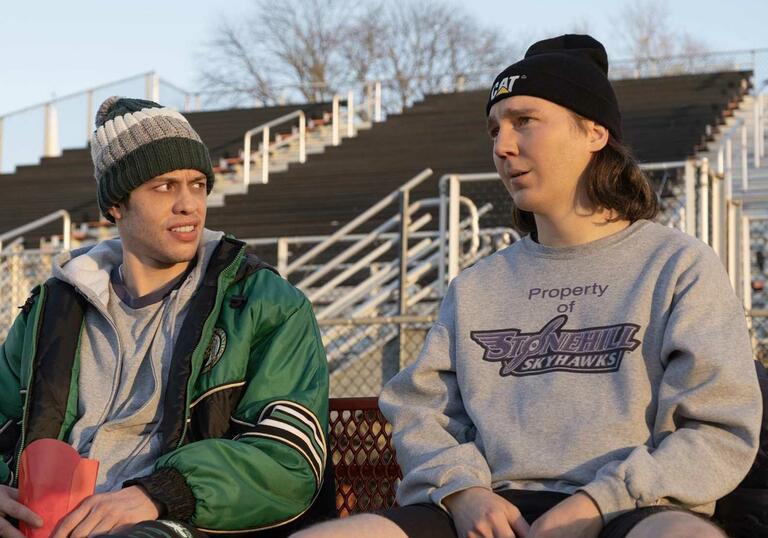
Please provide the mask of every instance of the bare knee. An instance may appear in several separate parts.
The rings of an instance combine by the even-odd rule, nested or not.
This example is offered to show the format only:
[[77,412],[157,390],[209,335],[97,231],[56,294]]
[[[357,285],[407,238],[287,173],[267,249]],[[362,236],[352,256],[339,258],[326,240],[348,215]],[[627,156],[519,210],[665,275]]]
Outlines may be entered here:
[[717,526],[701,517],[686,512],[674,511],[665,511],[650,516],[640,522],[627,534],[627,538],[688,538],[692,536],[699,538],[726,538],[725,534]]
[[361,514],[351,517],[330,521],[316,525],[293,534],[290,538],[358,538],[362,536],[373,538],[408,538],[399,527],[389,519],[373,514]]

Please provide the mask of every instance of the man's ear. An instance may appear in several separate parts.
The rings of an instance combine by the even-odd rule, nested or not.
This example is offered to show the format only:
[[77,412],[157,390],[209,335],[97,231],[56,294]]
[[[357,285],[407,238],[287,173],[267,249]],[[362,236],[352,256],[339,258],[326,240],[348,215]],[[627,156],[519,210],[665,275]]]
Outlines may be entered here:
[[123,217],[123,213],[122,209],[120,205],[116,205],[109,208],[108,212],[116,222],[122,218]]
[[594,152],[598,152],[604,148],[607,144],[609,139],[609,132],[607,128],[593,121],[590,121],[587,134],[590,151]]

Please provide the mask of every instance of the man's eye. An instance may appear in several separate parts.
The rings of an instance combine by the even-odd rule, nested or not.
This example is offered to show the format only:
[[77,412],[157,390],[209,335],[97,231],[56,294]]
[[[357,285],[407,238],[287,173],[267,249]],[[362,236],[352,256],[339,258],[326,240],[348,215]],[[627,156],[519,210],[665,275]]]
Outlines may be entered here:
[[531,122],[533,118],[525,116],[520,116],[522,117],[517,118],[517,122],[518,126],[523,126],[527,125]]
[[203,181],[199,182],[197,182],[193,184],[195,188],[200,189],[206,189],[207,185],[207,183]]
[[161,184],[156,187],[155,188],[156,191],[162,192],[166,192],[170,191],[171,187],[169,183],[163,183],[165,184]]
[[499,128],[498,127],[494,127],[488,131],[491,138],[494,139],[497,137],[499,130]]

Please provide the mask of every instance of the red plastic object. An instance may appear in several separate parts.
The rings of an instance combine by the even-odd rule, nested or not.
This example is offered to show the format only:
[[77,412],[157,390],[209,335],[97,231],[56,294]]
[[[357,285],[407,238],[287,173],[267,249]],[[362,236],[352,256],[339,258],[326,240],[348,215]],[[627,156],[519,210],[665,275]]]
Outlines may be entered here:
[[98,470],[98,461],[81,458],[76,450],[66,443],[52,439],[40,439],[28,445],[22,453],[19,474],[19,501],[41,517],[44,523],[42,528],[31,527],[22,522],[19,527],[21,531],[27,538],[48,538],[62,518],[78,506],[81,501],[94,493]]
[[395,458],[395,452],[391,442],[392,428],[378,408],[378,399],[374,398],[330,398],[330,419],[329,424],[331,452],[336,482],[336,503],[339,516],[344,517],[357,513],[374,511],[395,506],[395,490],[402,476]]

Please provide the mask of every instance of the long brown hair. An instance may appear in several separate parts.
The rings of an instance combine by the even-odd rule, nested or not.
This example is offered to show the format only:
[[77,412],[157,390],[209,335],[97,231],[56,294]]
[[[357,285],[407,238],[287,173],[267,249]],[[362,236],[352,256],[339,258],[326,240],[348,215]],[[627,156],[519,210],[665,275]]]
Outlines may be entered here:
[[[615,216],[608,221],[626,220],[633,222],[640,219],[654,219],[660,210],[657,198],[648,178],[640,168],[630,149],[610,135],[605,147],[593,155],[584,172],[586,193],[590,202],[595,209],[609,209],[615,211]],[[512,204],[513,225],[522,233],[536,233],[535,214],[517,208]],[[585,118],[572,112],[573,118],[579,130],[586,131]]]

